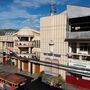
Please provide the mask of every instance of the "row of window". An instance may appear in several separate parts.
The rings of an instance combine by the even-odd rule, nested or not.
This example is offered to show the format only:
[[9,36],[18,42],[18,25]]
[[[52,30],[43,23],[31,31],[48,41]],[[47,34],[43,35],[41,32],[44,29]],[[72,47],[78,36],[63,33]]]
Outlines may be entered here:
[[44,53],[44,55],[53,56],[57,57],[61,57],[61,55],[59,54],[48,53]]
[[40,48],[40,40],[34,40],[35,46],[36,48]]
[[86,51],[90,50],[90,44],[88,43],[80,43],[80,50]]
[[90,61],[90,56],[83,56],[75,55],[71,55],[73,56],[68,56],[68,58],[79,59],[80,59],[81,56],[83,61],[84,60]]
[[5,42],[7,43],[3,42],[3,46],[10,47],[14,47],[14,43],[12,42]]
[[[90,43],[80,43],[79,46],[80,50],[83,51],[89,51],[90,53]],[[73,49],[76,49],[77,45],[77,43],[72,43],[71,46]]]

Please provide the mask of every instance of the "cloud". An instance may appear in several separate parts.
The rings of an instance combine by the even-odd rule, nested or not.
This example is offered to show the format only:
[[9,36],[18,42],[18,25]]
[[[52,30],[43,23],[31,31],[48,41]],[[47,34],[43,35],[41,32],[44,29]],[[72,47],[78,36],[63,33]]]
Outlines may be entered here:
[[[24,9],[21,9],[14,6],[10,6],[9,10],[8,11],[4,11],[0,13],[0,28],[7,28],[5,27],[10,28],[20,28],[24,26],[31,26],[35,27],[35,24],[37,26],[39,22],[39,19],[40,15],[33,15],[29,13],[27,13],[29,12]],[[36,22],[37,20],[37,24]]]
[[[25,26],[35,27],[39,27],[39,18],[45,14],[44,12],[43,15],[40,15],[39,11],[38,14],[39,15],[34,15],[30,14],[27,10],[27,8],[34,7],[32,9],[35,7],[36,8],[40,7],[42,5],[51,3],[51,0],[13,0],[13,3],[10,5],[8,5],[8,10],[6,10],[6,9],[1,11],[0,14],[0,24],[1,22],[0,28],[3,27],[4,28],[5,27],[9,28],[7,27],[16,28],[16,27],[19,28]],[[68,0],[56,0],[56,3],[61,4],[67,3],[65,2]]]
[[4,21],[0,22],[0,28],[6,29],[5,28],[7,29],[8,28],[17,28],[17,23],[13,22],[9,20]]
[[32,15],[28,13],[25,9],[19,9],[15,7],[11,7],[9,11],[4,11],[0,13],[0,19],[15,18],[19,17],[28,18],[35,18],[39,16],[40,15]]
[[36,19],[31,20],[29,19],[21,20],[17,19],[19,20],[15,20],[13,21],[12,19],[2,20],[0,23],[0,28],[4,28],[2,29],[9,28],[18,28],[19,29],[23,27],[31,27],[37,29],[39,26],[39,19],[38,18]]
[[57,4],[64,4],[68,1],[70,0],[14,0],[14,3],[21,6],[22,7],[36,7],[34,8],[39,7],[42,5],[47,4],[51,4],[53,2]]
[[21,6],[22,7],[39,7],[40,5],[50,3],[50,0],[14,0],[14,3]]

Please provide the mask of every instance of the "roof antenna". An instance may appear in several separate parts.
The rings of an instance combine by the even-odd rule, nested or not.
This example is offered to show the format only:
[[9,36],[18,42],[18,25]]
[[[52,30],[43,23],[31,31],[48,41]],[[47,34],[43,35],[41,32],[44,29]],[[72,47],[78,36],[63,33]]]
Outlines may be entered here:
[[56,14],[57,12],[56,8],[56,4],[55,0],[51,0],[51,2],[50,6],[51,6],[50,10],[50,14],[51,16]]

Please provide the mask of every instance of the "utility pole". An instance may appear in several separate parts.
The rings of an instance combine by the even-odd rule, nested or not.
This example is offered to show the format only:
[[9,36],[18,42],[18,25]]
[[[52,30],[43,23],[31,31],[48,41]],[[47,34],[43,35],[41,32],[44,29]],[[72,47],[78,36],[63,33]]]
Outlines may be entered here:
[[56,8],[56,4],[55,0],[51,0],[50,7],[51,5],[50,10],[50,14],[51,16],[56,14],[57,12]]

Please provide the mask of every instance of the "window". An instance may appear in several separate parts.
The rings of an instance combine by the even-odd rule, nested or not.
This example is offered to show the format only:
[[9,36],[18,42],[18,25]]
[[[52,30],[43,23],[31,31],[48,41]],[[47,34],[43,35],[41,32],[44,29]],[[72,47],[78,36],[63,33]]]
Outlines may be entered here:
[[37,48],[40,48],[40,40],[37,40]]
[[14,47],[14,43],[12,42],[8,42],[6,43],[8,47]]
[[83,51],[88,51],[90,48],[89,44],[87,43],[80,43],[80,50]]
[[38,48],[40,48],[40,39],[38,42]]
[[38,40],[36,40],[36,49],[38,46]]
[[3,46],[5,46],[5,42],[3,42]]
[[36,48],[36,40],[34,40],[34,45]]

